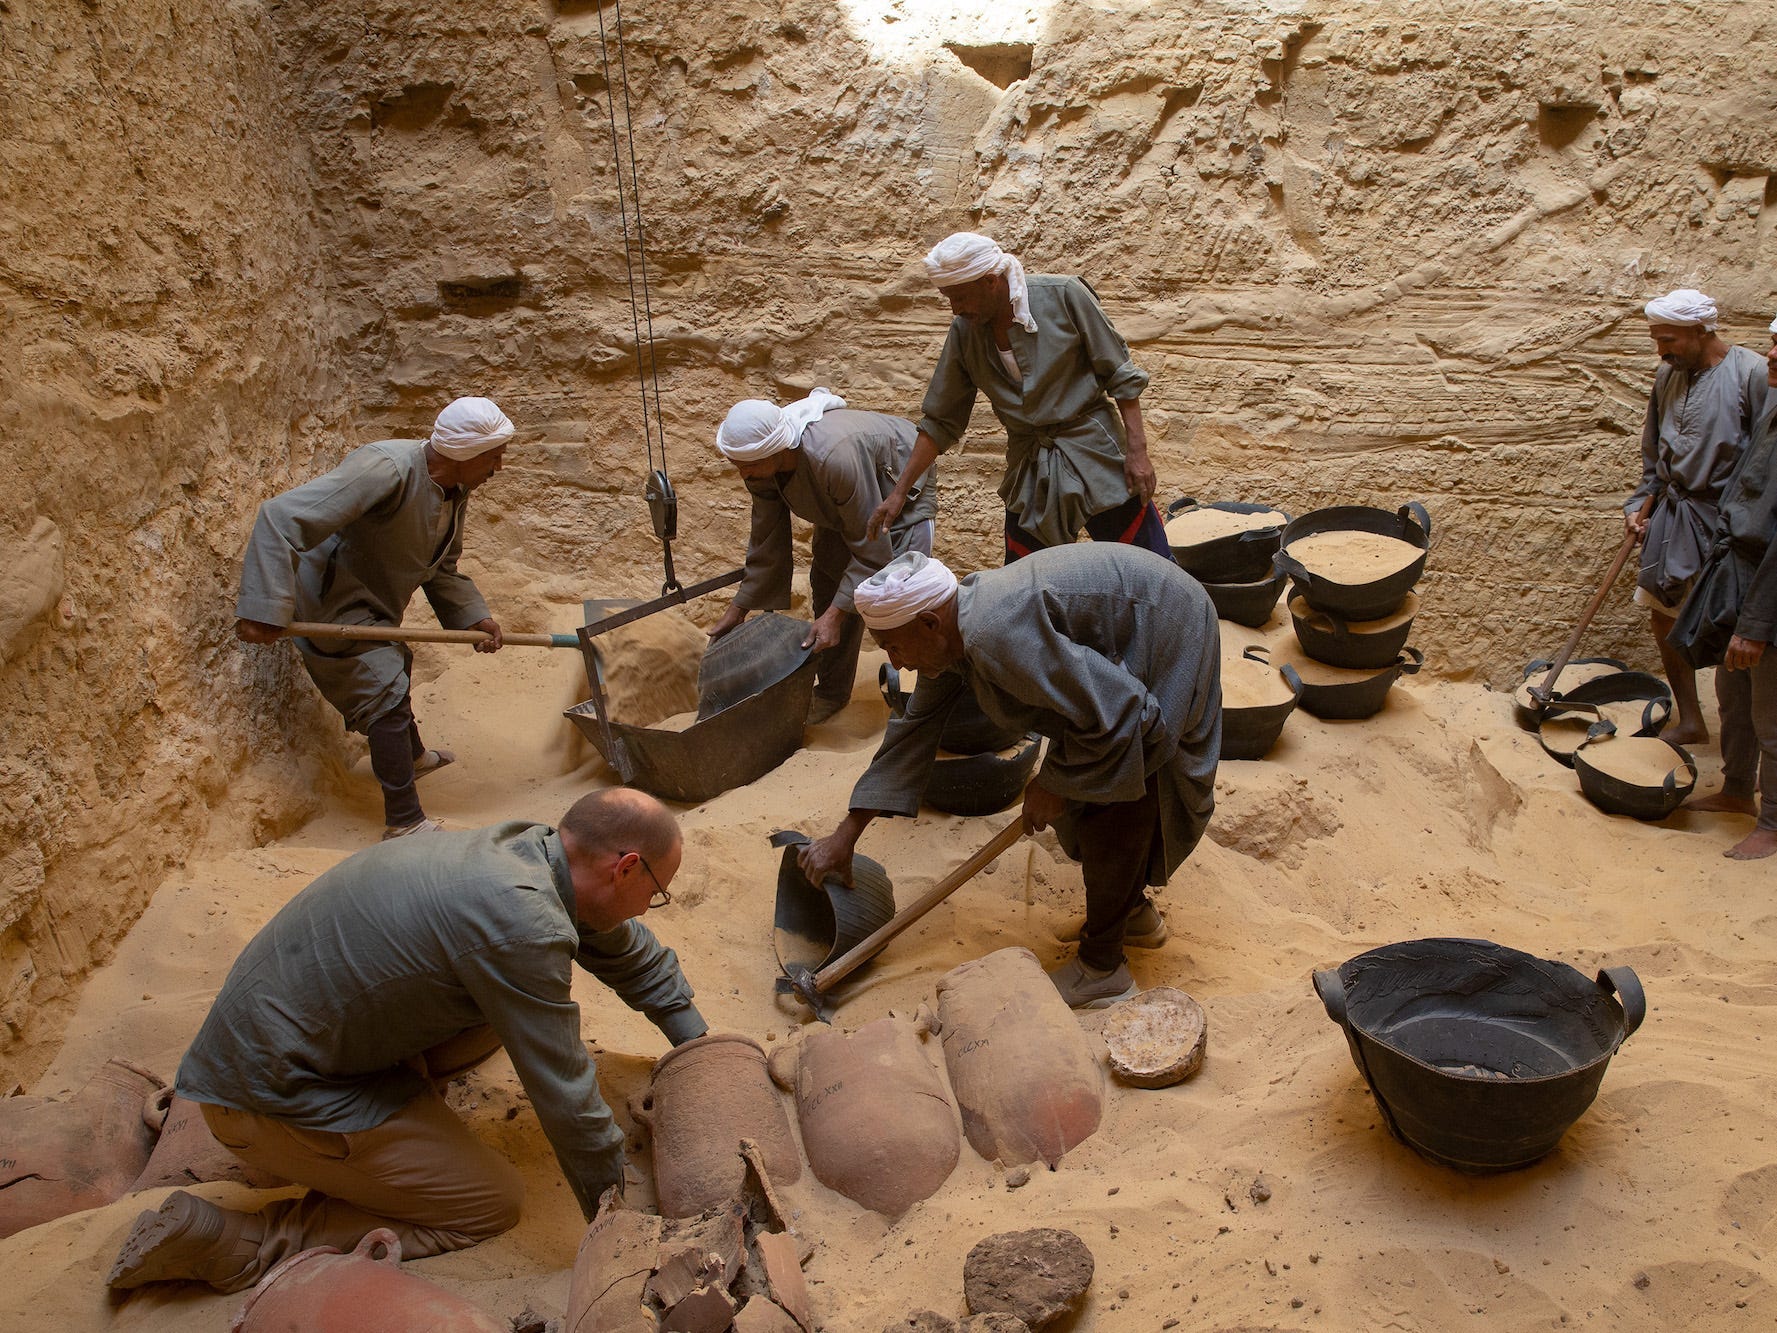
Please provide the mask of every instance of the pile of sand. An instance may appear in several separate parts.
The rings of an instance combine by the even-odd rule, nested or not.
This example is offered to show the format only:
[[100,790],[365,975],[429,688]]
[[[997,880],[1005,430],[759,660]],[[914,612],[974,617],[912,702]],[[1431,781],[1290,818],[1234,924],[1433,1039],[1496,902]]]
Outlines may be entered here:
[[[1176,985],[1208,1013],[1208,1060],[1188,1083],[1152,1092],[1112,1085],[1101,1130],[1060,1164],[1019,1184],[969,1151],[943,1189],[891,1224],[823,1188],[809,1174],[783,1192],[816,1252],[806,1271],[826,1333],[873,1333],[913,1308],[959,1313],[963,1256],[987,1234],[1034,1226],[1069,1227],[1093,1250],[1098,1272],[1077,1330],[1252,1329],[1376,1330],[1764,1328],[1777,1321],[1770,1256],[1777,1243],[1777,1093],[1763,1039],[1777,1040],[1777,928],[1769,863],[1731,863],[1718,854],[1746,831],[1743,818],[1681,814],[1658,826],[1600,814],[1512,720],[1508,695],[1416,679],[1401,683],[1382,714],[1357,724],[1294,716],[1267,761],[1223,764],[1211,833],[1162,895],[1172,940],[1131,960],[1142,986]],[[1479,936],[1578,966],[1632,965],[1649,993],[1649,1019],[1612,1062],[1597,1102],[1542,1164],[1505,1176],[1469,1179],[1423,1161],[1389,1137],[1336,1029],[1311,991],[1310,972],[1386,942],[1426,935]],[[93,978],[59,1059],[32,1092],[73,1089],[116,1051],[170,1075],[238,948],[286,898],[381,829],[375,783],[361,770],[321,817],[276,845],[192,864],[166,881],[108,969]],[[809,1016],[772,992],[771,912],[778,857],[767,836],[782,825],[823,833],[838,819],[886,717],[867,653],[853,702],[772,775],[682,814],[688,846],[671,904],[648,921],[678,952],[710,1022],[776,1045]],[[461,760],[426,782],[427,809],[456,827],[517,816],[550,819],[609,774],[597,760],[551,772],[574,654],[450,654],[415,701],[430,742],[454,747]],[[915,1010],[949,967],[1007,945],[1030,945],[1047,965],[1067,955],[1056,933],[1082,906],[1080,874],[1047,836],[1017,844],[839,990],[841,1025]],[[493,1242],[412,1265],[504,1320],[527,1305],[559,1317],[582,1220],[509,1065],[497,1057],[455,1097],[481,1134],[520,1165],[529,1198],[519,1227]],[[222,1333],[241,1299],[173,1285],[112,1306],[102,1282],[121,1235],[156,1191],[0,1241],[0,1326],[86,1333],[114,1329]],[[905,903],[984,843],[1001,820],[929,815],[873,825],[860,849],[886,863]],[[607,1097],[621,1119],[665,1042],[585,977],[576,987]],[[201,1190],[224,1204],[252,1206],[266,1197],[231,1185]],[[647,1154],[637,1151],[631,1201],[650,1202]],[[1705,790],[1719,765],[1704,748]]]

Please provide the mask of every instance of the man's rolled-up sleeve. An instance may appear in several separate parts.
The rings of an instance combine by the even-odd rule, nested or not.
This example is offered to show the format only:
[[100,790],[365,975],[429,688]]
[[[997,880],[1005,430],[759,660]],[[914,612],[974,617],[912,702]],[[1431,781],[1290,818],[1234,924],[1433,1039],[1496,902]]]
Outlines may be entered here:
[[674,1045],[704,1034],[708,1026],[694,1004],[694,992],[683,974],[675,952],[662,944],[641,921],[629,920],[609,932],[581,930],[576,962],[606,985],[631,1009],[644,1014]]
[[952,323],[927,389],[918,426],[933,442],[941,453],[953,447],[966,432],[977,393],[977,386],[964,367],[959,319]]
[[1106,394],[1113,399],[1126,400],[1138,398],[1148,385],[1150,376],[1133,363],[1126,343],[1089,289],[1076,278],[1063,289],[1063,300],[1078,333],[1094,374]]

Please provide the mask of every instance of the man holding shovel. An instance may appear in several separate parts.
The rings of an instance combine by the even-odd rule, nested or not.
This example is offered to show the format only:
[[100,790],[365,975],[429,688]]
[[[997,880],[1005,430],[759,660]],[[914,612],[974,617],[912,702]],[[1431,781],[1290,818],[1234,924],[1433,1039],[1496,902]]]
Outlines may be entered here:
[[[413,594],[422,588],[445,629],[474,629],[489,635],[475,650],[497,652],[503,635],[472,579],[458,571],[469,494],[499,470],[514,426],[490,399],[469,396],[453,401],[439,415],[428,441],[390,440],[360,446],[330,473],[262,503],[245,555],[237,604],[237,636],[246,643],[272,644],[296,621],[372,626],[399,626]],[[442,828],[423,813],[415,779],[455,760],[451,751],[424,748],[410,705],[411,650],[401,643],[330,642],[298,637],[294,641],[311,679],[351,730],[365,734],[385,805],[385,839]]]
[[1136,993],[1124,952],[1126,930],[1153,911],[1144,890],[1164,883],[1199,842],[1213,808],[1213,785],[1220,744],[1219,634],[1215,610],[1201,586],[1169,559],[1122,545],[1087,543],[1042,550],[1007,566],[958,579],[940,562],[912,553],[898,558],[855,590],[857,609],[896,669],[917,669],[920,678],[903,716],[891,720],[878,752],[852,792],[849,812],[834,832],[802,849],[801,868],[817,884],[834,872],[848,879],[852,853],[863,830],[880,814],[913,816],[936,756],[945,720],[962,690],[971,689],[983,712],[997,723],[1048,737],[1044,762],[1024,793],[1022,820],[1027,833],[1054,825],[1064,849],[1082,864],[1087,911],[1077,956],[1050,973],[1071,1008],[1099,1008]]
[[1747,348],[1729,344],[1717,334],[1718,312],[1715,302],[1700,291],[1680,288],[1645,304],[1649,333],[1662,362],[1656,373],[1642,436],[1643,479],[1624,505],[1626,531],[1643,539],[1643,554],[1634,600],[1649,609],[1651,627],[1673,695],[1678,718],[1661,734],[1668,740],[1683,745],[1709,739],[1698,698],[1694,670],[1667,640],[1681,606],[1704,561],[1718,517],[1717,506],[1722,490],[1767,403],[1764,360]]
[[809,720],[822,721],[850,702],[864,627],[852,604],[856,585],[903,551],[931,552],[936,501],[935,477],[930,476],[909,491],[911,501],[884,530],[871,537],[866,530],[872,515],[906,469],[917,432],[904,418],[846,408],[845,400],[819,387],[810,396],[782,408],[763,400],[743,400],[731,409],[716,435],[716,448],[734,465],[751,498],[751,533],[745,560],[745,577],[727,610],[708,632],[713,641],[740,625],[750,610],[788,608],[791,598],[792,514],[814,525],[810,582],[815,618],[805,645],[821,654]]

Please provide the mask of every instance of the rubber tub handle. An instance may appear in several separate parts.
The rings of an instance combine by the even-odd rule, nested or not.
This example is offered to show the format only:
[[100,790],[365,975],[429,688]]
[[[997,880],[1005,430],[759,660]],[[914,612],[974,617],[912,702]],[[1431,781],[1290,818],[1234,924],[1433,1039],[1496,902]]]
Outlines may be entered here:
[[1288,554],[1287,548],[1282,548],[1273,557],[1274,571],[1287,575],[1298,587],[1305,596],[1311,592],[1313,586],[1313,578],[1301,562]]
[[1305,684],[1297,671],[1292,665],[1285,663],[1279,669],[1290,686],[1298,704],[1305,689]]
[[906,708],[906,697],[901,688],[899,672],[889,664],[883,663],[879,669],[879,687],[885,702],[894,716],[903,716]]
[[1270,649],[1263,645],[1250,645],[1242,653],[1243,658],[1270,666],[1269,655]]
[[1343,1028],[1349,1028],[1345,985],[1336,969],[1316,970],[1313,974],[1313,983],[1330,1019]]
[[1642,716],[1642,735],[1656,735],[1670,717],[1671,711],[1671,702],[1669,698],[1655,698],[1649,700],[1645,705]]
[[1397,511],[1397,516],[1401,518],[1404,527],[1410,515],[1424,531],[1429,541],[1432,530],[1432,523],[1428,512],[1423,504],[1418,501],[1410,501]]
[[1597,984],[1608,992],[1614,992],[1620,999],[1624,1013],[1624,1038],[1635,1032],[1644,1020],[1646,1012],[1645,993],[1637,975],[1631,967],[1624,965],[1600,969],[1597,975]]
[[1410,675],[1415,674],[1422,668],[1425,659],[1423,651],[1413,646],[1404,647],[1397,661],[1399,673]]
[[1173,517],[1183,509],[1196,506],[1198,502],[1195,496],[1182,496],[1170,504],[1167,509],[1167,517]]

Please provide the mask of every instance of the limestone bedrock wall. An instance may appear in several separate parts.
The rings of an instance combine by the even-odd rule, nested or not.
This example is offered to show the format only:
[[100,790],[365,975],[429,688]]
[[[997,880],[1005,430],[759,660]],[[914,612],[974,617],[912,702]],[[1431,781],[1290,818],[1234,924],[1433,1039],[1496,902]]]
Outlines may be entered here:
[[[1653,293],[1698,284],[1722,301],[1727,337],[1763,349],[1777,298],[1777,8],[1765,3],[1604,3],[992,4],[911,0],[706,4],[632,0],[621,13],[664,432],[682,501],[678,572],[686,580],[731,566],[744,544],[745,504],[708,442],[731,401],[831,386],[857,405],[915,415],[948,315],[917,264],[930,241],[964,226],[993,233],[1033,269],[1086,274],[1154,379],[1144,398],[1163,494],[1268,501],[1298,513],[1323,504],[1426,502],[1435,524],[1418,639],[1433,671],[1509,683],[1525,661],[1557,651],[1619,543],[1653,361],[1639,307]],[[311,133],[341,318],[367,436],[419,429],[453,392],[494,394],[523,431],[507,471],[479,495],[478,551],[598,592],[647,593],[660,573],[639,490],[646,468],[610,119],[614,102],[625,167],[615,10],[583,1],[375,6],[337,1],[279,8],[293,107]],[[945,459],[939,551],[968,566],[997,563],[999,437],[984,406],[963,455]],[[1583,647],[1653,661],[1626,575]]]
[[258,498],[314,471],[352,439],[345,382],[333,369],[324,266],[304,149],[280,90],[270,27],[258,6],[177,0],[122,4],[12,0],[0,6],[0,459],[6,498],[0,509],[0,1092],[42,1069],[78,980],[111,951],[169,865],[211,831],[212,813],[232,793],[235,843],[287,829],[314,798],[319,727],[284,653],[242,653],[230,634],[237,558]]

